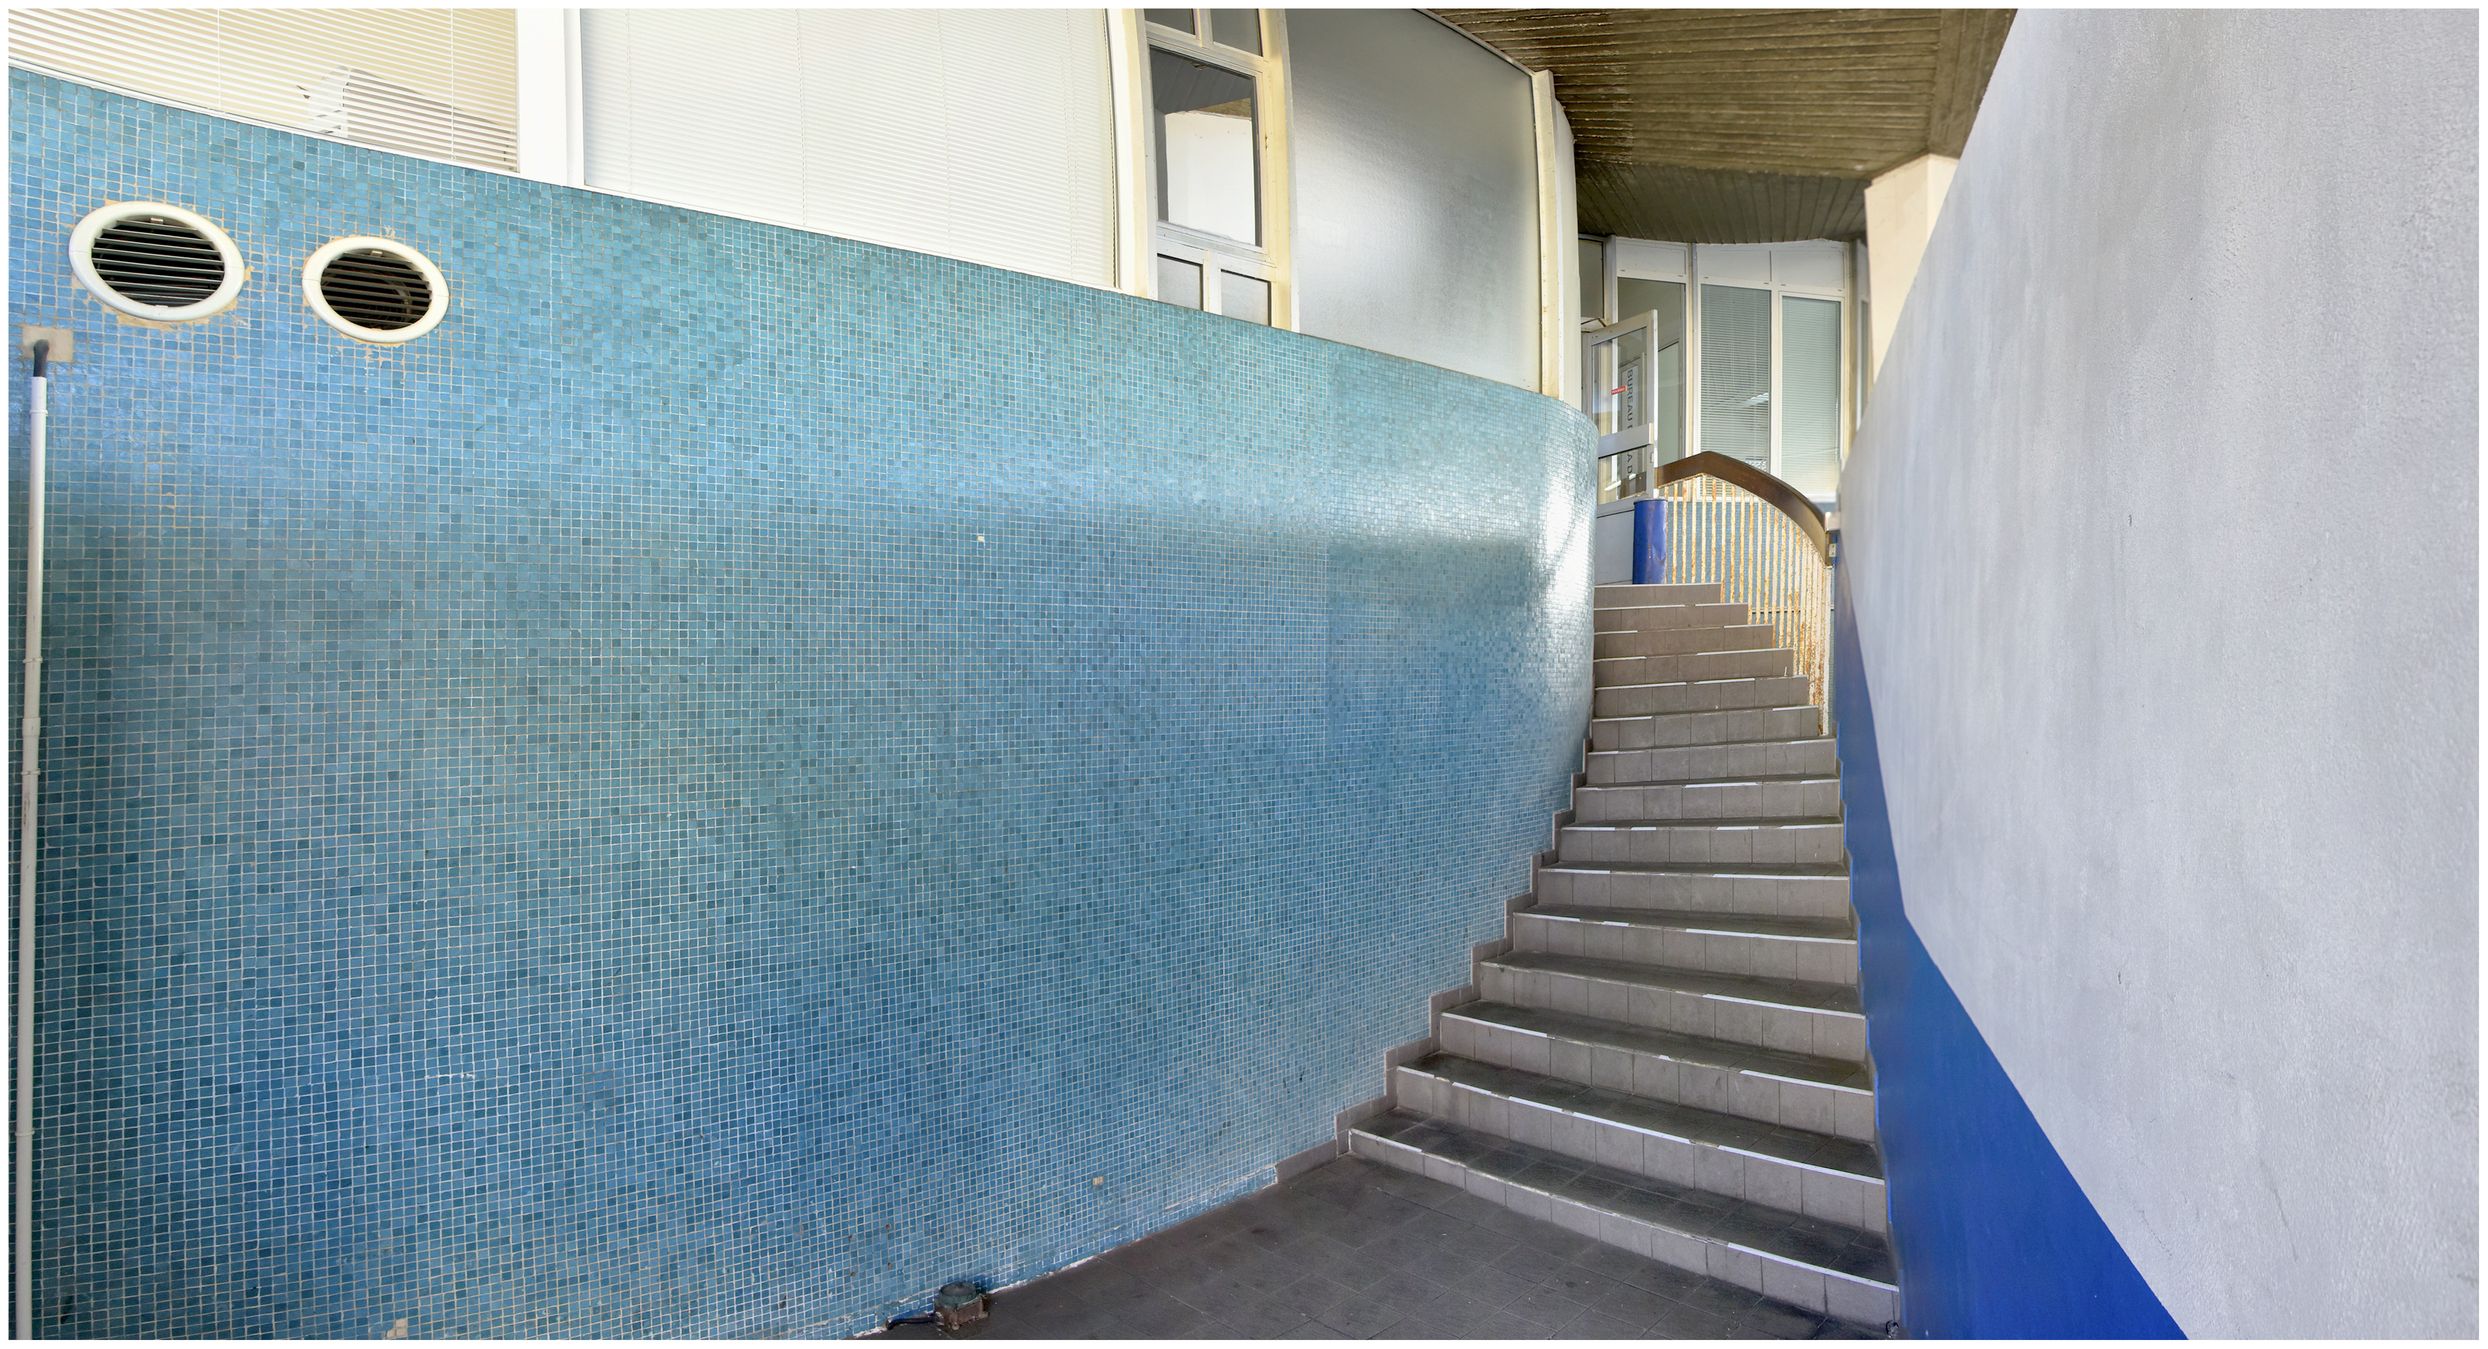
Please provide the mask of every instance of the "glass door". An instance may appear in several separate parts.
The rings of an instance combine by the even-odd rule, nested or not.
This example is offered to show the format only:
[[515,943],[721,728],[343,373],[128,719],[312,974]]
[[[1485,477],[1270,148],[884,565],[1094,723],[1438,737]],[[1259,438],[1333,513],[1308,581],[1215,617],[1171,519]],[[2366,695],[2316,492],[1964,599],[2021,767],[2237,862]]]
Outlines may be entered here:
[[1651,469],[1660,461],[1657,416],[1665,399],[1659,376],[1658,314],[1645,313],[1625,321],[1584,332],[1583,406],[1589,410],[1599,434],[1599,501],[1613,501],[1640,494],[1649,488]]

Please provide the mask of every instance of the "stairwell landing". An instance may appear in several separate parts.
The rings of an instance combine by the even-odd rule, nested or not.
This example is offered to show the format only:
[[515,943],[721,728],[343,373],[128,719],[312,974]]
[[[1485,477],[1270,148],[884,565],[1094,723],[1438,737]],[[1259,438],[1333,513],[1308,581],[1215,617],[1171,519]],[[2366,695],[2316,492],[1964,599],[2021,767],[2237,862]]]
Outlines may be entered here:
[[1892,1332],[1898,1307],[1842,828],[1836,745],[1789,648],[1714,585],[1603,585],[1596,590],[1594,709],[1585,781],[1503,942],[1481,949],[1471,988],[1438,998],[1432,1037],[1395,1057],[1386,1108],[1345,1130],[1348,1150],[1658,1261],[1873,1331]]

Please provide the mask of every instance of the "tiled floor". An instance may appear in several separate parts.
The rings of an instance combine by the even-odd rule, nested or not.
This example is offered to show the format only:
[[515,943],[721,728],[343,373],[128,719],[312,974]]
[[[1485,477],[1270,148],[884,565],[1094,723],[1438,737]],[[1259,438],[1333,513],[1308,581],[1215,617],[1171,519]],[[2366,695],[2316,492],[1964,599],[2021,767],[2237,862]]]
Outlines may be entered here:
[[[1346,1157],[1075,1268],[996,1296],[985,1338],[1380,1338],[1385,1339],[1866,1338],[1862,1331],[1640,1258],[1484,1202],[1456,1188]],[[893,1334],[930,1335],[930,1328],[904,1325]]]

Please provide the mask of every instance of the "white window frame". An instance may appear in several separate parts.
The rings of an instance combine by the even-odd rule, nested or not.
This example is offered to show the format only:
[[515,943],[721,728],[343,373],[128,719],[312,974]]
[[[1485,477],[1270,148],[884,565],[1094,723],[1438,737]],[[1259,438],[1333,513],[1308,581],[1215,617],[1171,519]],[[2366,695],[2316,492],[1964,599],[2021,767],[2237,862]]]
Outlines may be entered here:
[[[1270,291],[1270,327],[1293,330],[1299,325],[1289,262],[1292,240],[1284,12],[1257,9],[1263,53],[1256,55],[1210,41],[1207,9],[1193,9],[1195,34],[1148,21],[1143,10],[1115,10],[1114,52],[1118,87],[1117,129],[1123,143],[1124,207],[1119,233],[1119,284],[1132,294],[1157,300],[1157,257],[1162,254],[1202,266],[1202,311],[1215,314],[1223,312],[1223,275],[1228,272],[1265,281]],[[1149,80],[1149,51],[1161,49],[1253,79],[1255,86],[1259,228],[1259,246],[1158,220],[1155,174],[1156,129]]]
[[579,11],[571,8],[543,9],[519,8],[516,13],[518,175],[526,178],[573,187],[585,186],[579,44]]
[[[1606,268],[1602,315],[1608,324],[1620,323],[1618,281],[1628,279],[1681,282],[1685,287],[1684,379],[1682,443],[1686,456],[1701,452],[1701,291],[1705,284],[1764,291],[1771,296],[1769,472],[1784,477],[1782,444],[1784,299],[1789,296],[1830,301],[1840,305],[1840,459],[1846,464],[1860,404],[1856,289],[1857,271],[1851,245],[1829,241],[1750,245],[1698,245],[1604,236]],[[1839,250],[1839,281],[1814,281],[1797,274],[1789,264],[1804,255],[1827,261],[1833,249]],[[1763,279],[1756,279],[1752,264],[1761,254]],[[1746,263],[1742,269],[1724,266],[1732,260]]]

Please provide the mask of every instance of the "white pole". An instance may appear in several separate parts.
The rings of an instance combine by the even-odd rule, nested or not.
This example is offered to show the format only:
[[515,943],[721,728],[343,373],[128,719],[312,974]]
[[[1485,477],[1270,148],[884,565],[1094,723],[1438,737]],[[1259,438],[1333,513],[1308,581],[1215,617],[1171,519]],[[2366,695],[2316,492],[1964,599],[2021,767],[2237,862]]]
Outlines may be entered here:
[[20,705],[22,786],[19,820],[17,1064],[15,1182],[15,1338],[31,1339],[34,1327],[33,1237],[35,1136],[34,1084],[36,972],[35,963],[38,786],[44,523],[48,421],[47,342],[37,342],[33,355],[33,374],[29,386],[29,454],[23,692]]

